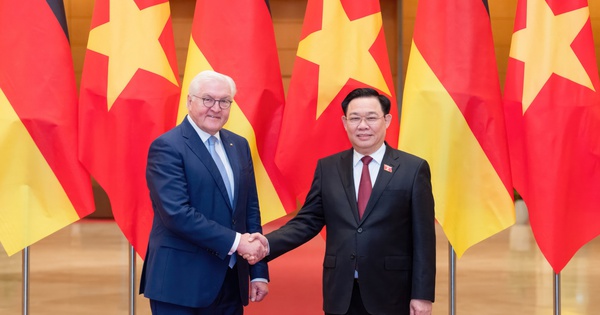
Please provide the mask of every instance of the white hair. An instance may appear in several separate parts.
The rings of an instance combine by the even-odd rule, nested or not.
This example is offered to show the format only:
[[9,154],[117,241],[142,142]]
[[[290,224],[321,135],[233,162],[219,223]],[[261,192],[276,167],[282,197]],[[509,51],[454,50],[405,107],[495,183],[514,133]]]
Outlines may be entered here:
[[201,72],[194,77],[190,83],[189,90],[189,94],[196,94],[200,91],[203,84],[210,81],[215,81],[215,80],[227,83],[229,85],[232,99],[234,97],[237,91],[236,89],[236,85],[232,78],[224,74],[219,73],[215,71],[210,70],[206,70]]

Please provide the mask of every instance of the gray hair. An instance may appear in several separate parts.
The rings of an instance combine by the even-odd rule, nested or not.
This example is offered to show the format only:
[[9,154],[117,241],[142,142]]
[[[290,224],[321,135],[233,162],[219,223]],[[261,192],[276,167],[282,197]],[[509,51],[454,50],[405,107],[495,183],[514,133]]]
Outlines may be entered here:
[[231,92],[231,97],[233,98],[237,92],[236,87],[234,80],[230,77],[224,74],[219,73],[215,71],[210,70],[206,70],[201,72],[194,77],[190,83],[189,90],[189,94],[197,94],[201,88],[204,83],[211,81],[219,81],[227,83],[229,85]]

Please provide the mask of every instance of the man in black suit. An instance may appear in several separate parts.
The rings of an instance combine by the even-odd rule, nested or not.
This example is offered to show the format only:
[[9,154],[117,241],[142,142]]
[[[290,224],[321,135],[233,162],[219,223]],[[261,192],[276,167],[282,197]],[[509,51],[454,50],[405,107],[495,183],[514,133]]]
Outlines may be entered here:
[[436,262],[435,253],[434,203],[428,163],[423,159],[389,147],[384,141],[386,130],[391,120],[389,99],[370,88],[360,88],[349,93],[342,103],[343,115],[342,120],[353,148],[325,158],[318,161],[312,185],[302,208],[297,215],[281,228],[266,235],[270,248],[267,259],[271,260],[297,247],[313,238],[326,226],[326,247],[323,265],[323,307],[326,314],[362,314],[427,315],[431,314],[435,283]]

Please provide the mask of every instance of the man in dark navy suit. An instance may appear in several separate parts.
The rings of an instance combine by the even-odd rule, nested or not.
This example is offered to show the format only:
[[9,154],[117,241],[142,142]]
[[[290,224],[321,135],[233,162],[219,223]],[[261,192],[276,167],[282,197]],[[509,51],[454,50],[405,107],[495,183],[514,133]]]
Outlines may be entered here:
[[254,170],[248,142],[242,137],[222,128],[228,119],[236,88],[234,81],[228,76],[212,71],[203,71],[191,81],[187,100],[188,114],[180,124],[155,140],[149,150],[146,176],[154,211],[154,219],[141,278],[140,291],[149,299],[153,315],[243,315],[243,306],[248,304],[248,300],[261,301],[268,292],[268,269],[265,261],[251,265],[239,255],[247,255],[253,264],[266,255],[267,248],[259,242],[249,242],[250,233],[262,233]]

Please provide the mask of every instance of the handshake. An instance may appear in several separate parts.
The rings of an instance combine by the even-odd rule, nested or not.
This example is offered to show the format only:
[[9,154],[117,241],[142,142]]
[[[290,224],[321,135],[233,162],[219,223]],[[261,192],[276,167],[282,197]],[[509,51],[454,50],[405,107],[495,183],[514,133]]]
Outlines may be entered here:
[[254,233],[252,234],[246,233],[241,235],[241,239],[237,249],[237,253],[245,259],[247,260],[250,265],[254,265],[265,257],[269,254],[269,246],[268,241],[265,236],[259,233]]

